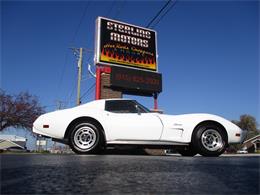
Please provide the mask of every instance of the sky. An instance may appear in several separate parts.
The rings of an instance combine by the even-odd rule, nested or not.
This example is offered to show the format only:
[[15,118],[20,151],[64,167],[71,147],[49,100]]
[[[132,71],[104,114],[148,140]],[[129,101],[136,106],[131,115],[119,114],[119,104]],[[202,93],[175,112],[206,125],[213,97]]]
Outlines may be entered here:
[[[210,0],[196,1],[178,0],[175,5],[154,28],[157,32],[158,54],[158,65],[163,81],[163,90],[158,99],[159,108],[168,114],[201,113],[209,113],[219,115],[231,120],[238,120],[241,114],[250,114],[260,121],[259,104],[259,23],[259,1],[216,1]],[[83,70],[82,95],[88,90],[96,80],[87,73],[87,64],[91,64],[94,71],[93,54],[95,39],[95,21],[98,16],[102,16],[132,24],[145,27],[167,1],[115,1],[21,1],[3,0],[1,4],[1,17],[0,88],[11,94],[16,94],[22,91],[26,91],[39,97],[40,104],[46,107],[47,112],[55,110],[57,106],[57,101],[63,101],[62,107],[73,107],[76,103],[77,59],[70,48],[75,47],[82,47],[87,48],[91,51],[83,54]],[[149,108],[153,108],[153,99],[149,97],[130,96],[130,98],[136,99]],[[83,97],[82,102],[86,103],[94,99],[94,89]],[[11,129],[2,133],[28,134],[18,130]]]

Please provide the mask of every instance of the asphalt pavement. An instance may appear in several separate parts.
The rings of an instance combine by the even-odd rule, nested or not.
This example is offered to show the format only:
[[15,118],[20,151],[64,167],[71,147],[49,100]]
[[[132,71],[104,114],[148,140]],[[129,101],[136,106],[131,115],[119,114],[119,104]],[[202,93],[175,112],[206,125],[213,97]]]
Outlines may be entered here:
[[10,155],[5,154],[0,156],[1,160],[1,194],[105,194],[211,194],[259,194],[259,178],[260,174],[259,165],[260,160],[259,156],[245,157],[228,157],[208,158],[199,156],[193,157],[162,156],[122,155],[39,155],[35,154],[17,155]]

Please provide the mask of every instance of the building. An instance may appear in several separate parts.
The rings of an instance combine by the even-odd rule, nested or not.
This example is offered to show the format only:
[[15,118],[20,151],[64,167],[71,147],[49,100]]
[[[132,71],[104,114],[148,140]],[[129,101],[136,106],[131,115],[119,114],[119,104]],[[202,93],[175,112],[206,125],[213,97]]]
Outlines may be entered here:
[[249,152],[255,152],[260,151],[260,134],[256,136],[249,139],[244,142],[242,148],[244,148]]
[[26,145],[27,139],[19,136],[13,135],[0,135],[0,150],[13,150],[11,151],[16,150],[20,151],[22,150],[26,150]]

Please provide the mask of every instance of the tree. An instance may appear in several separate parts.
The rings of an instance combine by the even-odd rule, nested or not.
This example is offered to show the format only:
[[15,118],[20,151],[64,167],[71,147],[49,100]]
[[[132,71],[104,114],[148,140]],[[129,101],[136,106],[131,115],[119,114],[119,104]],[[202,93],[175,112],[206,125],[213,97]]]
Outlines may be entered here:
[[240,127],[242,129],[246,131],[247,131],[247,135],[246,139],[249,139],[259,134],[257,127],[257,123],[255,118],[253,116],[249,115],[244,114],[246,115],[240,115],[240,120],[238,121],[231,121]]
[[16,95],[9,95],[5,93],[6,92],[0,89],[0,131],[1,131],[9,127],[22,128],[30,130],[32,127],[34,120],[40,115],[44,113],[44,109],[40,105],[36,96],[31,95],[27,92],[21,92],[20,94]]
[[[246,140],[251,138],[259,134],[259,130],[257,128],[257,124],[256,120],[253,116],[244,114],[246,115],[240,115],[240,120],[238,121],[231,121],[242,129],[246,131],[247,131],[247,135]],[[243,144],[231,144],[227,151],[230,152],[235,152],[240,149],[241,149],[242,145]]]

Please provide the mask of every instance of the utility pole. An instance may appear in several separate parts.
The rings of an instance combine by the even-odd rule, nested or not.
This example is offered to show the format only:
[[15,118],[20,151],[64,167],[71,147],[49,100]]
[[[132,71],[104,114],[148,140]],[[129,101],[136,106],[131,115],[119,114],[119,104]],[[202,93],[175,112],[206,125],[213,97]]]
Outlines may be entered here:
[[83,52],[83,48],[80,48],[79,51],[78,67],[78,76],[77,91],[77,105],[80,105],[81,101],[80,100],[80,94],[81,86],[82,70],[82,60],[83,62],[82,58]]
[[92,50],[84,48],[69,48],[72,49],[74,54],[78,59],[78,73],[77,90],[77,95],[76,104],[79,105],[81,104],[80,96],[81,92],[81,85],[82,75],[82,71],[83,55],[83,51],[86,52],[93,52]]

